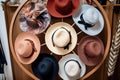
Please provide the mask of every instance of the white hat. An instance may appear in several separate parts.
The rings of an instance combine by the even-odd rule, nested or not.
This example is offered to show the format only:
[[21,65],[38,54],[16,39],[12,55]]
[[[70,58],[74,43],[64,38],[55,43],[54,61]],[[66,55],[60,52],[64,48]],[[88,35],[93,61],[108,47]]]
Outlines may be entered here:
[[86,71],[86,67],[84,63],[82,62],[78,56],[79,55],[73,54],[69,54],[65,56],[60,59],[59,64],[59,76],[64,80],[75,80],[80,78],[84,75]]
[[77,26],[84,32],[87,34],[92,36],[97,35],[103,30],[104,24],[104,20],[102,15],[99,10],[98,10],[94,7],[90,5],[86,4],[83,4],[79,9],[72,17]]
[[49,49],[50,50],[54,53],[58,55],[64,55],[72,51],[75,47],[77,43],[77,36],[76,32],[72,26],[67,23],[63,22],[58,22],[54,24],[50,26],[50,27],[47,31],[45,37],[46,44]]

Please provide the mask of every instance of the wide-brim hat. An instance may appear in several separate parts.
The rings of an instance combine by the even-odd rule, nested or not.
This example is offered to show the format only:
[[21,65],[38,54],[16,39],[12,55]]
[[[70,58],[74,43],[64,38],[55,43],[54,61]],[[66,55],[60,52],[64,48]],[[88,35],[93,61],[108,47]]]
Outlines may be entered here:
[[36,76],[41,80],[56,80],[56,76],[58,75],[59,68],[58,63],[55,57],[46,53],[41,53],[37,59],[32,63],[32,70],[35,75]]
[[[15,50],[16,54],[17,57],[20,62],[24,64],[29,64],[33,62],[38,56],[40,52],[41,49],[40,42],[37,36],[31,33],[27,32],[23,32],[21,33],[16,37],[14,45]],[[23,48],[21,48],[24,44],[25,41],[29,42],[32,46],[32,53],[23,53],[23,54],[19,52],[23,52],[22,51]],[[24,50],[26,52],[30,52],[28,50]],[[27,43],[26,46],[28,45]],[[31,55],[26,55],[29,54]]]
[[[73,20],[80,29],[85,33],[92,36],[98,35],[103,29],[104,27],[104,19],[100,11],[98,10],[96,10],[98,9],[92,6],[87,4],[83,4],[83,5],[80,6],[82,7],[79,7],[78,11],[72,16]],[[81,15],[85,15],[83,14],[87,12],[85,11],[87,11],[88,16],[89,14],[90,13],[86,10],[88,10],[91,9],[92,11],[96,11],[97,14],[98,12],[98,16],[95,17],[98,17],[99,18],[97,22],[96,21],[96,25],[95,23],[92,27],[88,27],[86,31],[85,27],[86,26],[77,22],[82,20],[81,19],[81,17],[80,19]],[[92,12],[90,15],[93,16],[95,15],[92,15]],[[88,20],[91,21],[93,20]]]
[[[58,55],[64,55],[72,51],[75,47],[77,43],[77,35],[75,30],[70,24],[63,22],[58,22],[53,24],[48,28],[47,32],[46,30],[45,38],[46,46],[47,46],[49,50]],[[67,33],[68,31],[69,36],[67,37],[69,37],[68,41],[70,41],[70,43],[67,47],[69,48],[66,48],[54,46],[53,41],[56,39],[53,39],[53,35],[58,31],[60,31],[58,30],[62,28],[66,30]],[[64,41],[67,34],[65,34],[61,36],[63,38],[60,38],[62,42],[63,39]],[[64,42],[63,43],[64,45]]]
[[23,7],[20,12],[19,16],[20,24],[20,28],[22,31],[29,32],[36,34],[40,34],[40,33],[44,32],[49,25],[51,20],[51,18],[45,5],[46,4],[31,2],[28,3],[24,6]]
[[80,6],[80,0],[48,0],[47,4],[47,8],[50,14],[55,17],[61,18],[68,17],[74,14]]
[[99,37],[93,36],[87,36],[85,37],[84,37],[81,39],[77,48],[77,51],[79,56],[84,63],[89,66],[94,66],[98,64],[101,60],[103,58],[104,52],[104,45],[102,41]]
[[[86,66],[85,65],[81,60],[78,55],[74,54],[70,54],[63,56],[59,61],[59,76],[64,80],[76,80],[80,78],[85,74],[86,70]],[[64,68],[66,63],[67,62],[71,60],[73,60],[77,61],[81,68],[81,71],[79,76],[75,77],[72,78],[67,75]],[[75,67],[75,66],[74,65],[74,67]]]

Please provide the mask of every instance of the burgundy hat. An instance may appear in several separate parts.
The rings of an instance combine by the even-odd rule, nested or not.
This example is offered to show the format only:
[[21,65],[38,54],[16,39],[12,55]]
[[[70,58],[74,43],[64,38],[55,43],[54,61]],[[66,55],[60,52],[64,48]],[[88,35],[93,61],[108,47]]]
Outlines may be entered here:
[[61,18],[68,17],[72,15],[76,12],[80,5],[80,0],[48,0],[47,5],[48,12],[53,16],[56,17]]
[[89,66],[94,66],[99,63],[102,58],[104,54],[104,47],[103,43],[98,37],[92,36],[87,36],[83,38],[80,40],[80,41],[77,49],[78,53],[79,56],[84,63]]

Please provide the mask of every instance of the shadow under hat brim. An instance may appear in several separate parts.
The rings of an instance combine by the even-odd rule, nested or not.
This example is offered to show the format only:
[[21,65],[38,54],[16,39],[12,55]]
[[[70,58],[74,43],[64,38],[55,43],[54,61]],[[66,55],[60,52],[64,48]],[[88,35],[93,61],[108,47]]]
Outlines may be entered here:
[[84,4],[80,7],[79,7],[78,11],[72,16],[73,20],[80,29],[85,33],[92,36],[98,35],[103,29],[104,27],[104,19],[102,15],[99,10],[96,9],[96,11],[97,11],[99,15],[99,19],[98,23],[94,25],[95,26],[88,28],[90,27],[86,28],[88,29],[86,30],[84,25],[83,24],[79,24],[78,21],[80,21],[80,17],[83,13],[84,14],[85,11],[90,8],[96,8],[92,6],[87,4]]
[[[54,54],[60,55],[64,55],[70,52],[76,47],[77,41],[77,34],[75,30],[70,24],[63,22],[59,22],[55,23],[49,27],[45,35],[45,39],[46,45],[50,51],[51,50]],[[52,40],[52,36],[55,31],[60,28],[62,27],[66,28],[69,32],[70,30],[71,38],[71,44],[69,45],[69,49],[60,48],[53,45]]]
[[[104,52],[104,47],[103,42],[97,37],[87,36],[81,39],[77,48],[77,51],[80,58],[86,65],[90,66],[94,66],[98,64],[101,60],[103,58]],[[92,41],[96,41],[99,42],[102,48],[102,51],[99,56],[95,57],[96,58],[91,58],[86,55],[84,51],[84,49],[87,43],[88,45],[88,43]]]
[[77,78],[78,79],[80,78],[84,75],[86,71],[86,67],[84,63],[80,60],[79,56],[78,56],[75,54],[70,54],[63,56],[59,61],[59,76],[64,80],[75,80],[77,79],[76,78],[72,79],[73,78],[68,77],[64,69],[64,65],[65,65],[67,61],[71,60],[75,60],[78,61],[79,65],[80,63],[81,68],[81,72],[79,78]]
[[[27,32],[23,32],[19,34],[16,39],[14,45],[15,50],[16,54],[17,57],[19,61],[23,64],[31,64],[38,56],[40,52],[41,48],[40,44],[41,46],[41,44],[37,36],[31,33]],[[24,39],[28,39],[32,41],[33,41],[34,45],[36,49],[36,51],[34,51],[34,54],[33,52],[31,56],[26,58],[19,55],[16,51],[16,46],[20,45],[19,44],[20,41],[21,43],[21,40],[26,40]]]
[[47,4],[47,8],[50,14],[55,17],[62,18],[68,17],[72,15],[77,11],[80,6],[80,2],[78,0],[74,0],[73,2],[74,6],[73,10],[68,14],[65,14],[65,15],[58,12],[55,8],[55,2],[54,4],[55,0],[48,0]]
[[58,62],[56,59],[56,58],[49,54],[45,53],[41,53],[37,59],[32,63],[32,70],[35,75],[36,76],[41,80],[46,80],[41,76],[43,75],[40,75],[38,68],[39,63],[45,58],[49,59],[53,64],[53,70],[51,74],[49,75],[52,77],[45,76],[49,78],[49,80],[55,80],[55,79],[58,74],[59,69]]

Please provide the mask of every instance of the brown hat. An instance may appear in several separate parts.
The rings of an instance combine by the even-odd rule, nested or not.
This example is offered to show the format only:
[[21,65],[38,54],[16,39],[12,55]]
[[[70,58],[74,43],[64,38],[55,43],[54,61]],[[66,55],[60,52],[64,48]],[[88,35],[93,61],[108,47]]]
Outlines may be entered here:
[[79,56],[84,63],[89,66],[93,66],[99,63],[102,58],[102,57],[104,53],[104,47],[103,43],[98,37],[92,36],[87,36],[83,38],[80,40],[80,41],[77,49],[78,53]]
[[48,0],[47,4],[47,8],[49,12],[52,16],[61,18],[70,16],[74,14],[80,6],[80,0]]
[[15,41],[15,44],[14,45],[16,54],[19,61],[24,64],[29,64],[33,62],[38,56],[40,52],[40,42],[37,36],[31,33],[25,32],[21,33],[17,36],[17,37]]

